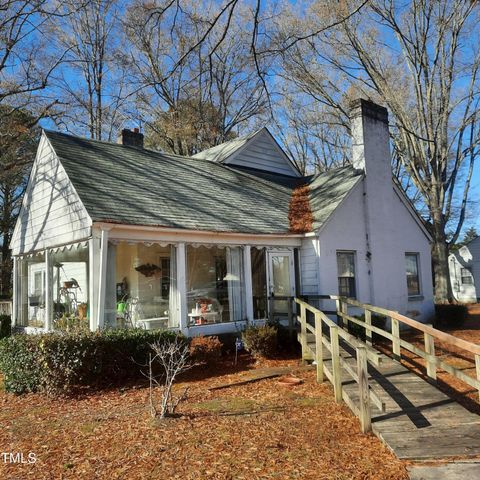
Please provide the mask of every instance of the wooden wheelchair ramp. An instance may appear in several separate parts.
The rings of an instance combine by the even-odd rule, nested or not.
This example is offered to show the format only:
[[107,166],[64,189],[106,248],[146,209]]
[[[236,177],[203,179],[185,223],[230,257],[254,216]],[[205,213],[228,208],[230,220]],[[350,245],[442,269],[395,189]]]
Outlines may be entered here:
[[[470,412],[435,387],[435,380],[426,381],[393,359],[379,352],[369,344],[360,341],[348,333],[345,328],[338,326],[321,311],[300,300],[294,299],[300,307],[299,319],[301,330],[298,337],[301,344],[303,359],[315,360],[317,367],[317,379],[322,382],[325,377],[333,384],[337,401],[343,400],[360,419],[363,431],[373,431],[399,458],[409,460],[445,460],[457,458],[480,458],[480,416]],[[428,373],[436,377],[436,368],[441,362],[435,360],[434,353],[429,358],[433,365]],[[315,322],[307,321],[307,310],[315,316]],[[348,317],[344,304],[340,309],[342,315]],[[431,347],[434,342],[429,338],[426,345]],[[476,386],[477,379],[471,378],[471,382]],[[403,340],[398,340],[404,348]],[[396,341],[390,333],[391,340]]]
[[[424,460],[445,459],[453,457],[473,457],[480,456],[480,417],[470,412],[432,385],[407,369],[395,360],[385,357],[377,368],[369,364],[369,385],[384,404],[384,412],[372,403],[371,408],[372,431],[401,459]],[[359,403],[358,385],[353,381],[344,380],[343,387],[354,403]],[[356,360],[341,348],[346,360],[351,359],[352,363]],[[348,379],[348,373],[342,368],[342,377]],[[327,356],[325,363],[327,367],[331,365],[331,360]]]

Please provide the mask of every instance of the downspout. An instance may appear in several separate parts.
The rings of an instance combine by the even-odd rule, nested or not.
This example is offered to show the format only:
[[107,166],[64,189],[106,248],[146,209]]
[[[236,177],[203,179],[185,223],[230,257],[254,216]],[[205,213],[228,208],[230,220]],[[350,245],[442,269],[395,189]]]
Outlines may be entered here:
[[366,183],[365,178],[362,181],[363,192],[362,193],[363,203],[364,221],[366,232],[365,239],[365,243],[367,271],[368,276],[369,296],[369,303],[375,306],[375,300],[373,280],[373,268],[371,260],[372,252],[371,254],[370,237],[371,233],[370,220],[368,212],[367,199]]

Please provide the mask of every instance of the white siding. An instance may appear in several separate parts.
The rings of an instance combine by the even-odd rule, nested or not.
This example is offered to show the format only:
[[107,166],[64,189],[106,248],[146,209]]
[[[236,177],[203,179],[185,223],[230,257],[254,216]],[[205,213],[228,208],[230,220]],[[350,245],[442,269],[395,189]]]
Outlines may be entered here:
[[318,288],[319,288],[318,271],[318,242],[316,237],[310,237],[302,240],[302,245],[300,249],[300,261],[301,289],[300,293],[304,295],[314,295],[319,293]]
[[21,211],[15,229],[11,243],[13,254],[17,255],[74,242],[88,238],[90,234],[91,220],[70,181],[63,167],[44,134],[39,145],[30,180],[24,197]]
[[[476,302],[480,295],[478,285],[480,285],[480,237],[460,248],[457,252],[452,253],[449,257],[449,264],[450,278],[453,294],[458,301],[467,303]],[[473,277],[473,284],[462,284],[461,268],[469,269]]]
[[233,155],[224,162],[226,164],[236,165],[251,168],[292,176],[300,176],[291,164],[286,156],[266,129],[263,129],[248,142],[246,146]]
[[[370,249],[371,257],[381,257],[383,261],[381,272],[375,272],[368,258],[364,209],[363,186],[361,182],[336,210],[319,235],[320,244],[319,293],[332,294],[338,293],[336,254],[337,250],[350,250],[356,252],[356,280],[357,298],[364,303],[374,303],[379,306],[398,311],[417,320],[426,321],[430,320],[433,313],[433,292],[431,270],[431,258],[429,241],[405,205],[396,194],[391,196],[387,210],[389,214],[388,218],[379,218],[375,220],[371,235],[388,235],[390,241],[387,251],[380,252],[373,249],[371,245],[381,245],[385,242],[371,242]],[[421,297],[416,299],[408,299],[406,276],[405,257],[406,252],[414,252],[419,254],[419,263],[421,291]]]
[[[474,279],[474,285],[480,285],[480,237],[478,237],[469,243],[468,247],[473,257],[472,272]],[[480,292],[477,292],[476,296],[480,298]]]

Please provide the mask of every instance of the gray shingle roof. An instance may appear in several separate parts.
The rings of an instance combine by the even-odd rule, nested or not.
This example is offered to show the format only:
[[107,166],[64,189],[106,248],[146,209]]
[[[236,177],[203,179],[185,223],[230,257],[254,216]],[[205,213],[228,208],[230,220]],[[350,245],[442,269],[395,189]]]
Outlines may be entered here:
[[348,167],[312,177],[296,178],[228,166],[206,160],[182,157],[115,144],[84,139],[56,132],[46,131],[46,135],[93,221],[98,221],[137,225],[158,226],[209,231],[264,234],[278,234],[289,233],[288,211],[292,189],[298,184],[311,182],[315,227],[320,227],[362,175]]

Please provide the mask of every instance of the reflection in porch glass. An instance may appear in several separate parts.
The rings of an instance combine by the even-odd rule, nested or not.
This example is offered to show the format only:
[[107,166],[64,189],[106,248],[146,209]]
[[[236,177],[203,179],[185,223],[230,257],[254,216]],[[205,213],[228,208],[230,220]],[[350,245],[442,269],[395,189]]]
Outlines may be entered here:
[[[272,255],[271,259],[272,275],[272,281],[273,295],[281,297],[290,296],[291,292],[290,257],[287,255]],[[274,304],[275,314],[283,314],[287,312],[288,306],[288,302],[285,300],[275,300]]]
[[227,247],[223,248],[215,247],[197,246],[188,245],[187,250],[187,297],[188,319],[189,325],[198,325],[245,320],[246,316],[244,296],[243,265],[243,253],[241,247]]
[[38,254],[28,258],[19,259],[17,264],[18,284],[18,292],[20,300],[18,311],[17,325],[43,328],[45,324],[45,259],[43,254]]
[[251,248],[252,285],[254,315],[254,319],[263,319],[267,318],[267,291],[266,268],[266,252],[265,248]]
[[176,285],[176,250],[174,245],[144,244],[145,243],[128,244],[123,242],[115,246],[110,247],[116,254],[115,280],[116,314],[114,320],[107,316],[111,323],[110,327],[122,328],[135,327],[149,329],[178,327],[178,295]]
[[66,249],[51,255],[51,270],[50,274],[52,279],[53,309],[54,316],[53,323],[54,329],[61,330],[87,330],[89,325],[88,322],[89,310],[88,305],[88,265],[89,259],[88,248],[85,246],[75,246],[70,249]]

